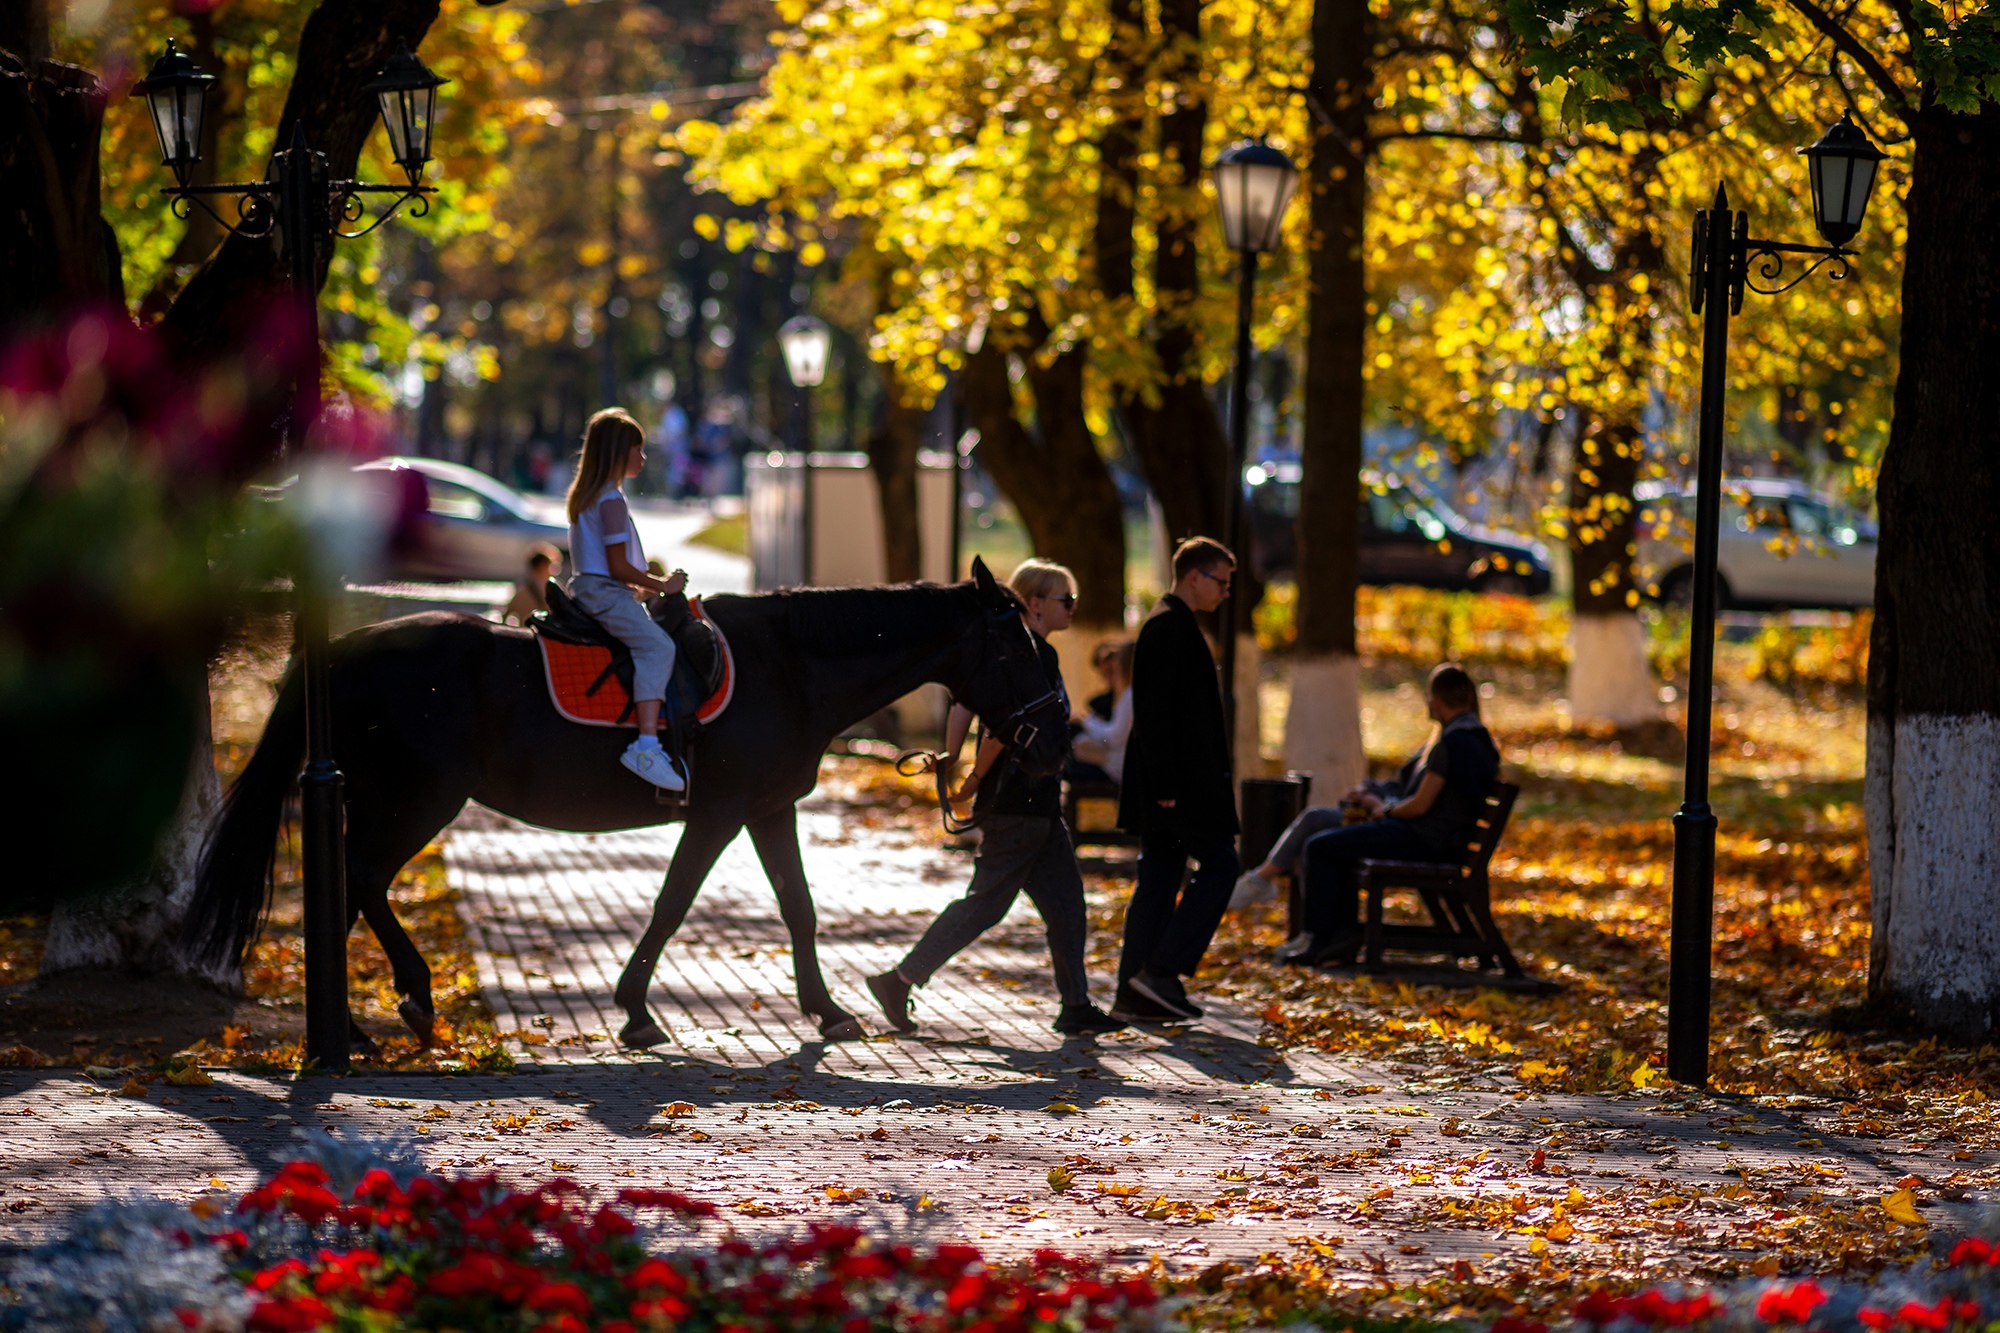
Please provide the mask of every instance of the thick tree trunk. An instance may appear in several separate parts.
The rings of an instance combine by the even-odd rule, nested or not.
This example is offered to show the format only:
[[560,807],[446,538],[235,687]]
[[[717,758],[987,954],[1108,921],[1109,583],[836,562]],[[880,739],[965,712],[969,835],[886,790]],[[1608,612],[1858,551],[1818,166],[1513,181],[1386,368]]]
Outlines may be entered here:
[[1311,300],[1305,381],[1300,506],[1296,522],[1299,584],[1298,625],[1285,744],[1287,768],[1313,774],[1313,800],[1327,804],[1367,774],[1361,727],[1354,613],[1359,561],[1360,471],[1363,451],[1364,363],[1367,294],[1363,242],[1366,202],[1367,119],[1372,103],[1372,22],[1366,0],[1317,0],[1313,17],[1314,75],[1311,94],[1325,118],[1317,118],[1306,182],[1312,221]]
[[885,406],[882,422],[866,438],[865,445],[879,493],[887,580],[893,583],[914,582],[922,577],[918,495],[918,456],[925,412],[904,403],[900,384],[890,368],[883,367]]
[[1045,368],[1035,364],[1034,347],[1021,349],[1035,397],[1038,430],[1031,434],[1015,416],[1006,350],[996,329],[966,362],[962,387],[968,420],[979,431],[978,460],[1020,513],[1037,554],[1068,566],[1078,583],[1077,631],[1057,643],[1065,652],[1066,676],[1077,689],[1085,678],[1068,671],[1067,662],[1099,638],[1122,629],[1124,586],[1123,513],[1116,487],[1088,429],[1083,400],[1083,348],[1072,346]]
[[[28,63],[0,50],[0,274],[0,336],[89,304],[123,304],[122,274],[116,237],[100,213],[99,143],[108,88],[89,70],[41,59]],[[28,26],[15,22],[16,39],[34,45]]]
[[1567,518],[1574,610],[1567,692],[1574,720],[1634,727],[1659,716],[1658,689],[1645,654],[1644,634],[1637,617],[1639,598],[1636,559],[1636,506],[1633,496],[1645,437],[1634,417],[1590,422],[1580,436],[1572,467]]
[[2000,528],[1990,517],[2000,500],[2000,378],[1993,375],[1992,351],[2000,337],[2000,116],[1990,104],[1982,115],[1956,116],[1928,110],[1917,119],[1904,280],[1901,362],[1892,430],[1877,494],[1882,528],[1870,664],[1868,744],[1865,795],[1873,902],[1870,992],[1906,1004],[1923,1024],[1971,1040],[1991,1039],[2000,1011],[2000,773],[1991,760],[2000,743]]
[[212,761],[210,713],[205,689],[199,701],[199,745],[191,756],[181,800],[170,824],[164,829],[149,870],[131,885],[85,899],[60,901],[55,908],[38,970],[39,977],[82,968],[107,968],[157,975],[192,975],[231,990],[240,986],[240,975],[234,967],[218,974],[192,970],[177,949],[178,929],[193,894],[197,866],[210,828],[221,807],[222,790]]

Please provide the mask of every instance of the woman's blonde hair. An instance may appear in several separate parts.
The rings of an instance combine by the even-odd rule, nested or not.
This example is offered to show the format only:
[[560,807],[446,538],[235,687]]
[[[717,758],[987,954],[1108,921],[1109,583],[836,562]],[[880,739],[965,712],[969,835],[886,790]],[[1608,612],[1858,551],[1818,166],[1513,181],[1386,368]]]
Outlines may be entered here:
[[1057,563],[1039,558],[1031,558],[1015,568],[1008,581],[1009,587],[1024,600],[1036,597],[1058,596],[1075,592],[1075,580],[1070,570]]
[[587,424],[577,469],[567,494],[566,508],[569,520],[573,522],[608,489],[622,481],[631,450],[644,444],[644,432],[634,418],[622,408],[607,408],[593,415]]

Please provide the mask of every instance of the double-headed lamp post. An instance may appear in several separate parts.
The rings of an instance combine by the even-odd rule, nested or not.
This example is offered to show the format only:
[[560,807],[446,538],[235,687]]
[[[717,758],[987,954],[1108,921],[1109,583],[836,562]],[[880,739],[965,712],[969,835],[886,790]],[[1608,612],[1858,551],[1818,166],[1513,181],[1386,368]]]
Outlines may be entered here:
[[[1815,223],[1827,246],[1798,245],[1749,238],[1747,213],[1730,210],[1725,189],[1719,185],[1711,208],[1697,211],[1692,228],[1691,305],[1704,318],[1684,799],[1676,816],[1670,947],[1667,1073],[1676,1082],[1697,1086],[1707,1082],[1716,820],[1708,801],[1717,555],[1729,319],[1741,311],[1745,288],[1768,296],[1783,292],[1831,262],[1830,278],[1845,279],[1852,252],[1844,247],[1859,232],[1883,153],[1844,115],[1817,143],[1799,151],[1807,158]],[[1787,278],[1784,272],[1786,255],[1812,257],[1803,271]]]
[[[1249,559],[1243,544],[1243,481],[1248,449],[1250,373],[1253,361],[1251,329],[1257,256],[1276,248],[1281,238],[1284,216],[1298,184],[1299,170],[1285,153],[1260,139],[1240,142],[1223,151],[1210,170],[1227,245],[1239,253],[1239,294],[1235,368],[1231,392],[1230,457],[1226,503],[1226,542],[1239,561],[1239,590]],[[1235,679],[1238,634],[1246,627],[1247,611],[1240,595],[1233,597],[1223,622],[1221,674],[1226,729],[1233,765],[1237,716]]]
[[[278,237],[287,253],[292,293],[303,327],[311,330],[287,418],[286,445],[290,463],[302,466],[304,446],[320,411],[316,265],[322,244],[371,232],[408,204],[416,216],[425,212],[434,189],[421,183],[430,154],[436,91],[444,82],[407,49],[392,58],[363,89],[377,97],[393,157],[407,177],[407,184],[378,184],[330,179],[325,156],[309,148],[302,125],[294,122],[290,144],[273,155],[267,180],[240,184],[189,184],[189,172],[200,160],[206,96],[215,81],[170,39],[166,51],[133,91],[146,97],[165,164],[177,179],[166,191],[175,215],[184,218],[198,205],[228,232],[251,238]],[[297,641],[307,700],[307,761],[301,784],[307,1060],[325,1070],[345,1069],[349,1057],[342,779],[334,759],[327,665],[327,599],[320,583],[331,571],[307,567],[297,578]],[[208,201],[218,197],[234,197],[236,221],[227,221]],[[386,204],[368,224],[349,230],[368,216],[367,196],[387,196]]]

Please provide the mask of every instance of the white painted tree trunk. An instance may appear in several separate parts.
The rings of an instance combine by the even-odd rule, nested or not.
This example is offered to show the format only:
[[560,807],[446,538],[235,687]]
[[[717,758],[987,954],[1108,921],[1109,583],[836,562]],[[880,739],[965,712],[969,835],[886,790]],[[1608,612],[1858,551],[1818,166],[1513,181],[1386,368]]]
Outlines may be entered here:
[[221,786],[214,768],[210,720],[204,691],[200,724],[179,806],[159,842],[151,867],[140,879],[123,888],[82,902],[59,902],[52,916],[38,975],[45,976],[76,969],[101,968],[156,975],[193,975],[229,990],[241,989],[240,972],[210,973],[190,967],[178,950],[177,934],[193,895],[201,852],[222,802]]
[[1869,719],[1864,795],[1872,898],[1871,991],[1905,1003],[1924,1026],[1973,1041],[1991,1038],[2000,1006],[2000,772],[1987,760],[2000,744],[2000,717],[1916,715]]
[[1261,745],[1261,654],[1254,635],[1238,635],[1236,655],[1236,717],[1233,759],[1240,803],[1240,779],[1263,776],[1265,771]]
[[1644,632],[1636,615],[1627,611],[1604,614],[1580,614],[1574,617],[1570,639],[1571,658],[1568,670],[1567,691],[1572,719],[1581,722],[1609,723],[1619,727],[1635,726],[1659,718],[1658,685],[1646,656]]
[[1285,733],[1285,762],[1288,770],[1312,774],[1310,803],[1328,805],[1366,776],[1367,767],[1360,722],[1360,663],[1357,657],[1339,653],[1295,659]]

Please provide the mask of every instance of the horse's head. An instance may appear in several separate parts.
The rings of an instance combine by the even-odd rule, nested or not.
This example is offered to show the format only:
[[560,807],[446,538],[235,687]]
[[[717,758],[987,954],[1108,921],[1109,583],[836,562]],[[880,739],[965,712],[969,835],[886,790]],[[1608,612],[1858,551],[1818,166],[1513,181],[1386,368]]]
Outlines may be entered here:
[[1011,591],[998,584],[982,560],[975,557],[972,568],[974,589],[984,611],[979,625],[968,633],[968,658],[954,692],[956,699],[977,714],[989,736],[1006,744],[1025,775],[1040,778],[1059,771],[1068,753],[1068,719],[1061,696],[1045,675],[1031,634],[1022,618],[1023,606]]

